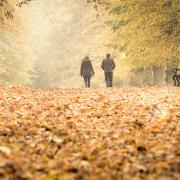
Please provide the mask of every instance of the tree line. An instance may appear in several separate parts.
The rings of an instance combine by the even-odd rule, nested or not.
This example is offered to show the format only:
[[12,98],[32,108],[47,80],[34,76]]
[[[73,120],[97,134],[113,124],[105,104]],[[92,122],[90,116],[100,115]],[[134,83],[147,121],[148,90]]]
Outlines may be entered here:
[[[122,51],[126,52],[126,59],[125,64],[130,67],[131,81],[132,84],[140,83],[156,84],[161,83],[164,77],[167,83],[172,82],[172,69],[180,64],[179,54],[180,52],[179,46],[180,36],[180,22],[179,20],[180,6],[179,0],[163,0],[151,1],[143,0],[139,1],[133,0],[128,0],[124,1],[114,0],[103,1],[97,0],[88,0],[87,3],[93,3],[94,7],[97,11],[99,16],[104,16],[105,18],[104,22],[107,28],[109,28],[109,38],[105,42],[108,47],[114,50],[117,54]],[[138,83],[138,78],[140,80]]]
[[[172,79],[172,69],[179,66],[180,62],[179,55],[180,50],[178,44],[180,38],[179,25],[180,27],[179,18],[179,0],[160,0],[154,1],[140,0],[142,1],[130,0],[123,1],[115,0],[84,0],[85,4],[95,9],[97,22],[101,24],[106,31],[102,42],[109,51],[111,51],[119,61],[116,63],[123,68],[119,68],[119,78],[116,85],[132,84],[130,85],[155,84],[162,83],[165,79],[167,83],[171,83]],[[22,36],[18,31],[18,27],[17,25],[19,20],[15,13],[17,8],[23,8],[23,5],[28,4],[31,0],[18,1],[15,3],[10,0],[0,0],[0,23],[1,51],[0,60],[1,66],[0,79],[3,80],[14,83],[27,84],[31,84],[32,76],[34,69],[32,64],[27,64],[23,57],[14,57],[13,49],[15,51],[17,47],[14,47],[12,42],[19,41],[14,35],[15,32],[18,36]],[[121,77],[121,73],[124,66],[127,70],[128,80],[124,81]],[[118,54],[125,53],[125,57],[122,61],[120,55]],[[11,32],[11,26],[17,29],[13,32]],[[8,40],[7,36],[13,36]],[[14,77],[19,77],[18,80]],[[23,44],[20,41],[19,44]],[[37,67],[35,69],[36,72]]]

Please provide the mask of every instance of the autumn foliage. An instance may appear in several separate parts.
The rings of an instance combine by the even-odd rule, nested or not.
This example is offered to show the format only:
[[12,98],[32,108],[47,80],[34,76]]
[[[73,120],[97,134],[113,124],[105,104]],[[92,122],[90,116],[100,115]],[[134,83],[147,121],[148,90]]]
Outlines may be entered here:
[[77,89],[61,89],[47,90],[0,86],[0,179],[42,179],[46,180],[63,179],[98,179],[135,179],[178,180],[179,176],[180,162],[179,156],[180,148],[179,137],[180,121],[180,92],[178,88],[168,87],[136,88],[88,89],[89,90]]

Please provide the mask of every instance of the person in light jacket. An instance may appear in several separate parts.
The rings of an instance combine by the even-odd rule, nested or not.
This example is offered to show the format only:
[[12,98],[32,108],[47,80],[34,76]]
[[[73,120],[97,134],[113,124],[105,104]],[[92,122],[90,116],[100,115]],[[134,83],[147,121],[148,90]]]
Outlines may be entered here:
[[114,70],[116,66],[114,61],[111,57],[110,54],[107,54],[106,57],[102,62],[101,67],[104,71],[106,86],[108,87],[112,87],[113,85],[113,70]]
[[83,60],[81,64],[80,73],[80,74],[84,79],[85,86],[86,88],[91,86],[90,80],[91,82],[91,77],[94,76],[94,71],[91,61],[87,55]]

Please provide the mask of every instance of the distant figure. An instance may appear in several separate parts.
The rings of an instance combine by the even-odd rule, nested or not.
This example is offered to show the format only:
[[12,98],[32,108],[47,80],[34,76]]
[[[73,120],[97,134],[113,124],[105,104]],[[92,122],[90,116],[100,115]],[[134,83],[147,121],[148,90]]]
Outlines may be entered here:
[[93,67],[91,61],[87,55],[83,60],[81,64],[80,74],[84,79],[85,86],[86,88],[91,86],[90,81],[92,76],[94,76],[94,72]]
[[112,87],[113,85],[113,70],[115,69],[115,65],[114,61],[110,56],[110,54],[107,54],[106,57],[102,62],[101,67],[104,71],[105,75],[105,80],[107,88],[108,87]]
[[173,78],[174,82],[174,86],[180,86],[180,69],[176,68],[174,69],[173,70],[174,73]]

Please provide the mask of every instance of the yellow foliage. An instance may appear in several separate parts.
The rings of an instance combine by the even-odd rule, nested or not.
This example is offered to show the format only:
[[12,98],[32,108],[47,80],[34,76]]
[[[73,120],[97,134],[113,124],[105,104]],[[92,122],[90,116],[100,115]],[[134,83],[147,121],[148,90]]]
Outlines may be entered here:
[[[180,52],[179,41],[180,41],[179,30],[180,24],[178,20],[179,18],[179,4],[178,0],[168,2],[160,0],[155,1],[137,0],[121,0],[123,1],[115,0],[108,1],[103,1],[104,3],[99,3],[99,10],[104,16],[105,9],[108,9],[107,13],[105,17],[104,21],[111,21],[115,23],[115,27],[120,21],[124,22],[128,22],[127,25],[118,28],[109,32],[109,36],[104,43],[110,42],[112,46],[119,50],[123,47],[126,53],[128,63],[135,67],[148,67],[154,65],[164,65],[169,61],[177,58]],[[127,8],[125,12],[119,13],[115,12],[115,8]]]

